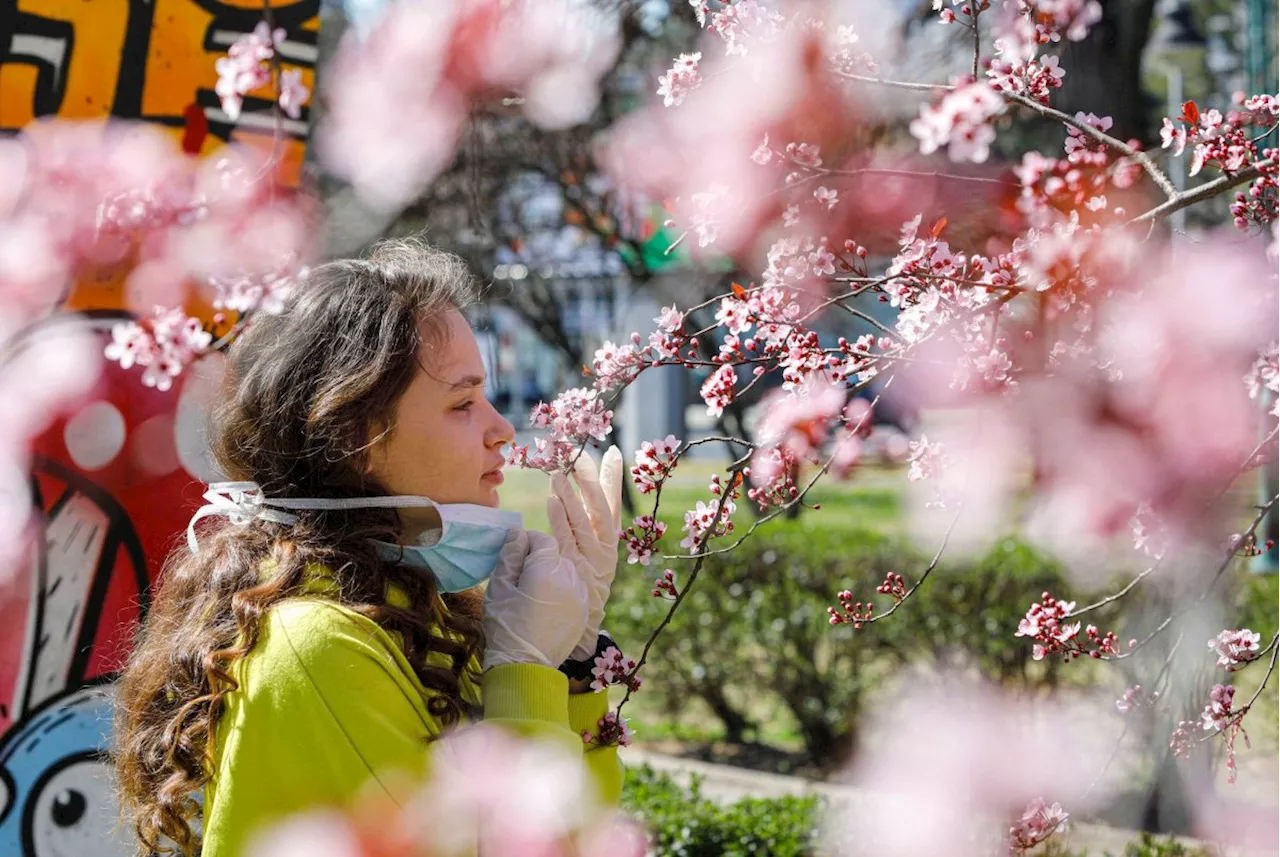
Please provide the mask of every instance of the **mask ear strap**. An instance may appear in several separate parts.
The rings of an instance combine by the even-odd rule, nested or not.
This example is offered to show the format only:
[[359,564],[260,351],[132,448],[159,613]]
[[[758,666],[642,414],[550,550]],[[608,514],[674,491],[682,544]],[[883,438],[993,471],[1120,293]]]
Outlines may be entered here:
[[371,508],[413,508],[436,507],[438,504],[426,497],[405,495],[351,498],[264,498],[260,485],[251,481],[231,482],[212,483],[202,497],[207,501],[193,516],[187,528],[187,541],[192,553],[199,553],[194,525],[203,518],[213,516],[226,517],[232,524],[245,525],[254,520],[262,520],[290,526],[297,523],[297,516],[280,510],[337,510]]

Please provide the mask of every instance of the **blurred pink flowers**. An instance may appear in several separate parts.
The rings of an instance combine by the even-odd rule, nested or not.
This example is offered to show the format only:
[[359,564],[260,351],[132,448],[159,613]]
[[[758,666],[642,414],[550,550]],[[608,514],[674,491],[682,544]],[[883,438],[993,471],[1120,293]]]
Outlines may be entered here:
[[393,4],[367,39],[348,38],[333,61],[326,91],[328,113],[316,139],[322,157],[335,173],[349,181],[368,204],[389,210],[407,203],[452,160],[459,130],[469,111],[487,98],[518,97],[529,120],[545,128],[563,128],[585,120],[598,102],[597,82],[614,61],[617,48],[616,33],[608,19],[568,0],[416,0]]
[[645,833],[633,822],[603,806],[586,776],[580,752],[571,752],[562,745],[523,739],[481,723],[444,736],[435,749],[427,778],[401,806],[371,799],[346,813],[330,811],[298,816],[259,837],[247,852],[260,857],[448,857],[463,854],[525,855],[529,857],[644,857]]

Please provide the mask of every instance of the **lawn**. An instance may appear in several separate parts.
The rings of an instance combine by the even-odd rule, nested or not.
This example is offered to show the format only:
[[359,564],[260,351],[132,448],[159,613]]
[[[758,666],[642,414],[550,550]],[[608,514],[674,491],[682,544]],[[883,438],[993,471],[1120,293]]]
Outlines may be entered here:
[[[885,535],[899,535],[902,531],[904,472],[899,468],[868,467],[858,471],[854,479],[842,483],[830,478],[821,479],[808,496],[809,502],[822,508],[804,511],[800,524],[806,528],[868,530]],[[704,460],[683,461],[663,488],[659,517],[668,523],[667,553],[677,552],[684,511],[692,509],[699,500],[706,501],[712,498],[709,488],[712,476],[719,474],[723,479],[727,468]],[[537,470],[508,469],[501,495],[503,507],[523,513],[526,528],[547,530],[545,502],[549,489],[547,476]],[[752,525],[753,517],[744,500],[733,517],[735,527],[744,530]],[[653,496],[632,492],[637,515],[653,513]],[[623,527],[630,520],[624,510]]]

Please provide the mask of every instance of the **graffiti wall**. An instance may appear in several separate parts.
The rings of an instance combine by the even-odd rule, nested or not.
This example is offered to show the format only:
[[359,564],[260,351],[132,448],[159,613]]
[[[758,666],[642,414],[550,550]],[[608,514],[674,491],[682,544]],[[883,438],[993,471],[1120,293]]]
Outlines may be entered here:
[[[52,426],[37,444],[30,487],[36,505],[44,514],[44,538],[17,577],[0,590],[0,857],[93,857],[132,853],[133,842],[119,827],[103,754],[110,744],[111,682],[127,654],[133,631],[146,614],[149,593],[163,559],[200,500],[200,483],[214,476],[205,460],[202,432],[205,412],[219,369],[208,359],[164,393],[141,385],[138,374],[108,365],[95,392],[74,414]],[[262,0],[0,0],[0,133],[14,133],[39,117],[100,118],[110,115],[149,122],[168,128],[192,155],[206,155],[228,142],[270,146],[276,127],[269,96],[246,98],[242,115],[233,123],[219,107],[214,63],[239,36],[252,30],[262,16]],[[272,1],[274,20],[288,35],[279,50],[286,67],[303,69],[303,83],[313,89],[320,0]],[[79,282],[50,324],[87,324],[106,340],[112,324],[127,316],[119,278]],[[305,107],[300,120],[284,119],[283,176],[295,182],[301,167],[308,116]]]

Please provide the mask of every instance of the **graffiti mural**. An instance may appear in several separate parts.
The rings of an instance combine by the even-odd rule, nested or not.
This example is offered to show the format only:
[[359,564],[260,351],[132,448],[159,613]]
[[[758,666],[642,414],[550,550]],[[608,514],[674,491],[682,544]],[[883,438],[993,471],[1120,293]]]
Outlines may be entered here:
[[[21,574],[0,589],[0,857],[112,857],[133,852],[133,842],[119,824],[104,754],[110,748],[112,681],[124,660],[163,559],[200,501],[200,483],[214,477],[205,457],[203,419],[219,373],[217,359],[206,359],[165,393],[142,386],[137,375],[107,364],[97,388],[76,411],[52,426],[37,442],[30,485],[35,506],[43,512],[44,532]],[[277,129],[269,93],[245,98],[242,115],[234,122],[219,108],[214,62],[239,37],[262,20],[262,0],[0,0],[0,133],[15,133],[42,116],[83,119],[113,116],[149,122],[169,129],[191,155],[207,155],[226,143],[269,146],[281,132],[281,179],[296,184],[301,168],[309,116],[306,107],[297,121],[285,117]],[[120,276],[80,281],[47,324],[87,324],[106,343],[112,324],[128,317]],[[271,2],[274,23],[287,33],[279,52],[285,67],[302,69],[304,85],[313,88],[320,1]]]

